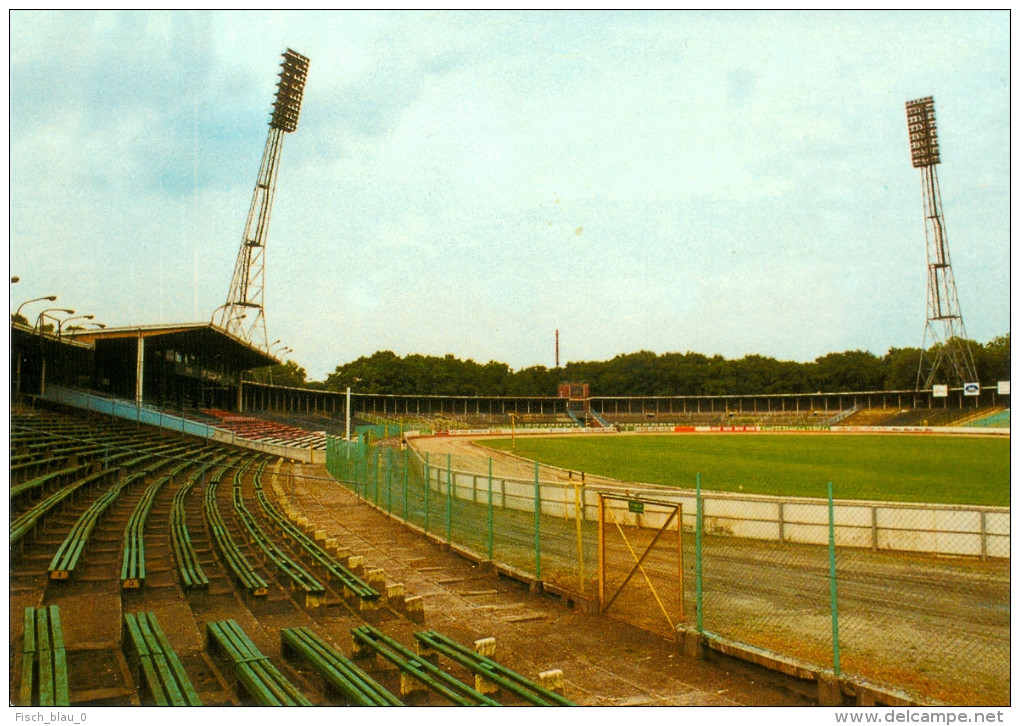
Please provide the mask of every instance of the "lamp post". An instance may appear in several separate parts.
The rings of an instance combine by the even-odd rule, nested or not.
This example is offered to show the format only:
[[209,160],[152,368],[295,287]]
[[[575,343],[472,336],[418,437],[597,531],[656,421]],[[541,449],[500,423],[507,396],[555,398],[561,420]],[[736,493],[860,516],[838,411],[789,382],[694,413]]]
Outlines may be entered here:
[[[72,315],[76,312],[72,309],[49,308],[39,313],[34,330],[37,330],[42,333],[41,324],[42,319],[50,312],[61,312]],[[56,320],[58,319],[54,318],[52,319]]]
[[214,309],[213,314],[212,312],[210,323],[214,326],[216,326],[215,320],[216,316],[216,313],[229,305],[231,303],[227,303]]
[[58,341],[61,337],[62,333],[62,325],[72,320],[77,320],[81,319],[86,320],[94,320],[94,314],[89,314],[87,315],[80,315],[63,319],[58,322]]
[[42,334],[42,320],[49,312],[63,312],[72,315],[76,312],[72,309],[49,308],[43,311],[38,315],[35,328],[32,331],[38,330],[40,335],[41,364],[40,381],[40,387],[39,396],[45,396],[46,368],[45,338]]
[[55,295],[51,295],[28,300],[20,304],[15,313],[13,317],[19,317],[22,309],[26,305],[35,302],[44,300],[51,301],[55,301],[58,297]]

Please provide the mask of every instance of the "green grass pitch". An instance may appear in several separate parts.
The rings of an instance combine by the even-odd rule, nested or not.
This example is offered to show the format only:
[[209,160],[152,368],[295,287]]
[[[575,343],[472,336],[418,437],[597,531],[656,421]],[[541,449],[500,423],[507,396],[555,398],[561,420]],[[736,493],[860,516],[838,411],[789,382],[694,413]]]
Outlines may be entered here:
[[[892,435],[785,434],[704,434],[672,435],[609,435],[553,437],[517,437],[514,453],[549,465],[637,482],[692,488],[699,473],[703,490],[738,491],[754,494],[825,498],[827,482],[833,481],[835,498],[914,502],[1008,506],[1010,502],[1009,442],[1007,438]],[[479,442],[500,450],[511,451],[511,439],[496,439]]]

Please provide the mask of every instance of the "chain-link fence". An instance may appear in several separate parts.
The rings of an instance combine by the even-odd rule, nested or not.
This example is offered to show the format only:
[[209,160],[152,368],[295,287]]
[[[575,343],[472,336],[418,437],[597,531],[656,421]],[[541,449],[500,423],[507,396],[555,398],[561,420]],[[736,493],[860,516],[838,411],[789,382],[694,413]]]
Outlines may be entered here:
[[502,567],[512,568],[559,591],[593,602],[609,615],[670,637],[680,624],[709,636],[768,650],[832,672],[935,701],[972,705],[1009,704],[1009,508],[918,505],[855,501],[854,492],[821,483],[816,498],[786,498],[715,492],[700,478],[679,484],[688,488],[645,487],[623,490],[538,480],[505,478],[488,472],[464,472],[453,469],[449,455],[420,455],[413,449],[329,439],[328,472],[373,505]]

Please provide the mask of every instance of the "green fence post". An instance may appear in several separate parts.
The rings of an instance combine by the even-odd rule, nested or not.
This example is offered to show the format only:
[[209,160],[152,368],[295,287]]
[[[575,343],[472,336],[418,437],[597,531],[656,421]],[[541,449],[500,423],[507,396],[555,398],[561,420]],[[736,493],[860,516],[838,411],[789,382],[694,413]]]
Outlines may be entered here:
[[451,456],[447,453],[447,541],[452,541],[453,537],[453,470],[451,467]]
[[447,453],[447,541],[451,541],[451,534],[453,530],[453,472],[450,467],[451,459],[451,455]]
[[379,506],[379,475],[380,461],[381,457],[379,448],[377,446],[372,457],[373,471],[373,476],[372,476],[374,500],[375,505]]
[[540,512],[541,504],[539,478],[539,465],[536,460],[535,465],[534,526],[535,548],[535,572],[536,580],[541,580],[541,556],[540,527]]
[[701,494],[701,483],[700,472],[696,476],[696,523],[695,540],[696,612],[696,625],[698,634],[703,633],[703,613],[702,542],[703,520],[703,504]]
[[408,520],[408,449],[405,447],[403,451],[403,518],[405,522]]
[[492,486],[493,482],[492,477],[492,460],[490,456],[488,463],[488,496],[487,519],[488,540],[487,541],[488,548],[487,550],[490,563],[493,558],[493,513]]
[[393,455],[393,450],[391,446],[388,450],[387,465],[387,512],[392,514],[392,477]]
[[836,573],[833,489],[831,480],[828,484],[829,538],[829,565],[830,599],[832,627],[833,659],[834,674],[838,677],[841,673],[840,660],[838,614]]
[[[364,456],[360,456],[352,462],[352,482],[358,498],[359,503],[362,497],[361,474],[362,466],[364,462]],[[360,447],[359,445],[357,453],[361,455]]]
[[424,495],[424,530],[427,534],[429,526],[429,501],[430,479],[429,452],[426,452],[425,459]]
[[364,498],[368,501],[368,488],[370,484],[371,468],[373,463],[374,449],[370,448],[369,439],[366,435],[365,443],[362,448],[362,474],[361,478],[364,491]]

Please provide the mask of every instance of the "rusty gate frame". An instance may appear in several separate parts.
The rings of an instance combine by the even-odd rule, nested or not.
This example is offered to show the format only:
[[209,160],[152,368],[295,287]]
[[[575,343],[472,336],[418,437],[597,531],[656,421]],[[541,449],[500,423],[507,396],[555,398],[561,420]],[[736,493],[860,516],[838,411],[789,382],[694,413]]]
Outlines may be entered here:
[[[632,578],[635,573],[640,570],[660,609],[675,636],[679,624],[684,622],[683,555],[683,535],[682,502],[668,502],[644,497],[598,492],[598,592],[600,613],[605,614]],[[677,522],[678,584],[678,600],[679,608],[678,623],[673,622],[663,602],[642,565],[647,556],[675,518]],[[605,506],[605,499],[630,502],[635,501],[662,507],[672,510],[668,517],[639,557],[632,546],[622,528]],[[617,589],[607,601],[606,594],[606,580],[605,529],[608,517],[617,528],[634,561],[634,565]]]

